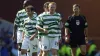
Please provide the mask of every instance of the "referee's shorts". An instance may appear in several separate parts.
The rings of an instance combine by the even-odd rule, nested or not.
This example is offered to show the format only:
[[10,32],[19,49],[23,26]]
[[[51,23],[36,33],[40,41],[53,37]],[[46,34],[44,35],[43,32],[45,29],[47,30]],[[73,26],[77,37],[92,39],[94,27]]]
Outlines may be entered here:
[[76,48],[81,45],[86,45],[85,37],[70,37],[70,42],[69,43],[71,47],[72,48]]

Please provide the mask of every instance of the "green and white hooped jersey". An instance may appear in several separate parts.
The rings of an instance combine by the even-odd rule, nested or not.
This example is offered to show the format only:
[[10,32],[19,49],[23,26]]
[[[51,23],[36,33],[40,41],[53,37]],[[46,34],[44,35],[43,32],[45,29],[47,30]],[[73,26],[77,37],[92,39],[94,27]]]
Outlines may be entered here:
[[46,29],[48,32],[48,34],[42,33],[44,32],[39,32],[39,35],[42,36],[47,35],[49,37],[53,37],[51,38],[57,37],[61,37],[61,30],[59,26],[59,24],[61,20],[61,15],[59,13],[55,13],[52,15],[51,16],[49,12],[45,12],[47,13],[41,14],[43,16],[39,16],[37,20],[37,24],[36,25]]
[[[25,10],[26,9],[21,9],[23,10],[18,11],[16,15],[16,17],[14,23],[16,26],[17,24],[17,30],[23,31],[23,25],[25,18],[28,18],[28,16]],[[37,16],[37,14],[38,13],[34,12],[34,16]]]
[[24,20],[24,29],[23,30],[25,34],[25,37],[31,37],[31,35],[35,33],[37,31],[36,28],[36,17],[32,16],[34,17],[31,19],[29,17],[25,19],[27,20]]
[[[47,13],[48,12],[44,12],[40,14],[39,14],[36,19],[37,19],[38,22],[40,18],[41,17]],[[42,32],[38,31],[38,37],[41,37]]]

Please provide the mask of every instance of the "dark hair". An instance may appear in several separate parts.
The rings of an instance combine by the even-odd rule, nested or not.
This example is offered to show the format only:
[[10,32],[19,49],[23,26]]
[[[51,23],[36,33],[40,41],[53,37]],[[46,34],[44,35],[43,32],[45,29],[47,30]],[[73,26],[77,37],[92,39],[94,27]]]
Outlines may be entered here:
[[44,7],[43,5],[44,8],[48,8],[48,6],[50,2],[48,2],[44,3]]
[[79,7],[80,9],[80,5],[79,4],[75,4],[72,6]]
[[32,1],[28,0],[25,0],[23,3],[23,8],[28,7],[26,6],[32,5]]

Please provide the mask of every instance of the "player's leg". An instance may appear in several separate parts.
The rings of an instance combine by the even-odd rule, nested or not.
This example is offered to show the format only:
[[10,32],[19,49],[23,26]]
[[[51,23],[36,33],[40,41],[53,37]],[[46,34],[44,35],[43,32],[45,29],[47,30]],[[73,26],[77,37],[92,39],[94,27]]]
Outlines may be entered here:
[[40,52],[39,50],[38,56],[42,56],[43,51],[40,49]]
[[39,50],[40,48],[38,55],[38,56],[42,56],[43,51],[41,50],[42,44],[41,46],[41,41],[39,41]]
[[21,31],[17,31],[17,39],[18,51],[18,56],[22,55],[21,54],[21,50],[22,40],[22,32]]
[[42,47],[41,50],[43,51],[42,56],[48,56],[48,51],[50,48],[49,42],[50,42],[48,37],[47,36],[43,36],[41,39],[41,43]]
[[51,48],[52,56],[58,56],[59,43],[59,37],[54,37],[56,38],[50,38]]
[[79,44],[81,52],[81,56],[86,56],[86,45],[85,38],[84,38],[80,40]]
[[18,55],[20,56],[21,54],[21,47],[22,43],[17,43],[18,47]]
[[38,46],[39,50],[38,53],[39,51],[38,56],[42,56],[43,50],[42,52],[42,47],[41,43],[42,45],[41,41],[41,37],[39,35],[38,39],[39,43],[38,41]]
[[25,37],[22,43],[21,52],[21,56],[26,56],[27,54],[27,50],[29,47],[29,42],[30,40],[26,37]]
[[38,48],[38,40],[39,39],[35,38],[34,39],[30,41],[30,52],[32,56],[37,56]]
[[76,56],[76,50],[77,48],[72,47],[71,53],[72,51],[72,56]]
[[77,46],[77,39],[71,39],[71,37],[69,43],[71,47],[71,52],[72,56],[76,56],[76,52]]
[[86,45],[82,45],[80,46],[81,54],[82,56],[86,56]]

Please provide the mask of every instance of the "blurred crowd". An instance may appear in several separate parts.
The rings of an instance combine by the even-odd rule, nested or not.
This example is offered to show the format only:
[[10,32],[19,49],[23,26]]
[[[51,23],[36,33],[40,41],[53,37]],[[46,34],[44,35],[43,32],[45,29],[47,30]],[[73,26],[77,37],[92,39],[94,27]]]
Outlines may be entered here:
[[[16,41],[17,40],[13,40],[11,37],[12,37],[13,28],[13,24],[10,23],[1,19],[0,20],[0,56],[18,56],[18,47]],[[100,51],[99,51],[96,49],[97,47],[93,40],[88,40],[87,43],[87,56],[100,56]],[[59,56],[70,56],[71,54],[71,49],[69,45],[63,41],[63,42],[60,43],[60,48],[58,52],[59,54]],[[79,48],[77,48],[76,56],[80,56],[80,52],[81,53]]]
[[[87,47],[87,52],[86,56],[100,56],[100,51],[97,50],[97,47],[93,40],[88,40],[87,45],[86,43]],[[62,42],[60,46],[61,46],[59,52],[58,50],[59,56],[71,56],[71,50],[70,45],[64,42]],[[80,48],[78,47],[77,46],[76,56],[80,56],[81,52]]]
[[17,53],[18,55],[17,50],[17,45],[16,40],[15,42],[12,38],[13,30],[13,24],[2,19],[0,19],[0,56],[18,56]]

